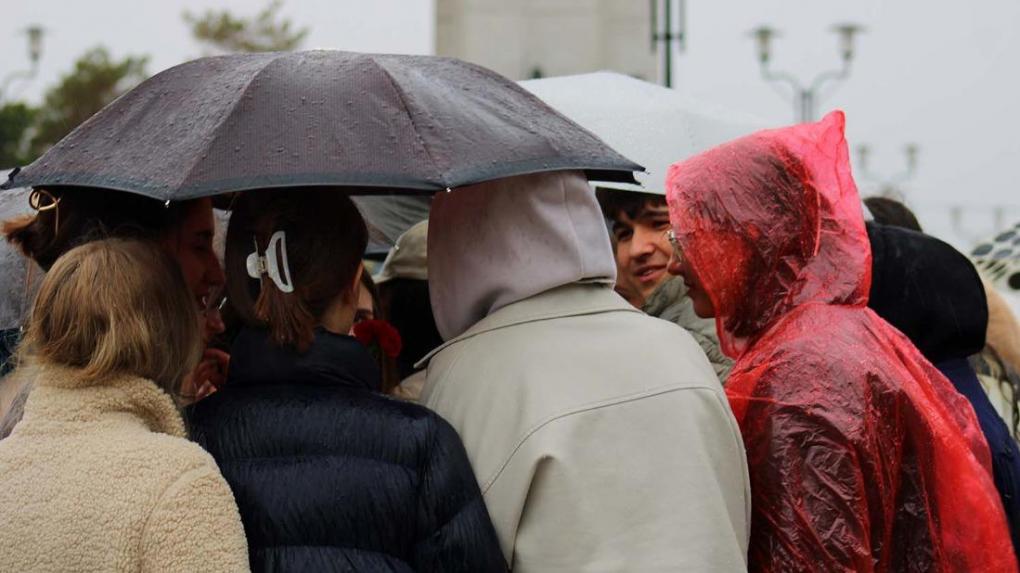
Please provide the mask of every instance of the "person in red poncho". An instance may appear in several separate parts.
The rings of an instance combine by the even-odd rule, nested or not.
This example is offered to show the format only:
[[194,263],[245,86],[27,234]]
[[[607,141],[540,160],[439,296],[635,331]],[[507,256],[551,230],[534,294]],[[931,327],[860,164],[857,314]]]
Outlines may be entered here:
[[699,315],[715,317],[723,350],[737,361],[725,389],[745,440],[752,493],[752,525],[748,568],[758,571],[1016,571],[1016,564],[1001,503],[991,479],[989,454],[970,406],[903,336],[866,307],[870,283],[871,256],[859,200],[850,171],[842,112],[834,112],[818,123],[760,132],[734,141],[672,166],[667,177],[667,194],[676,251],[669,270],[684,277]]

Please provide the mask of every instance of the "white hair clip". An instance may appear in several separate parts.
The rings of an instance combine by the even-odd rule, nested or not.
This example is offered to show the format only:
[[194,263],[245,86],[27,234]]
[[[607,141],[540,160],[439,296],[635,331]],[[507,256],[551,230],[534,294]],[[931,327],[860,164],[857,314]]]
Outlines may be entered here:
[[[266,273],[279,290],[285,293],[291,293],[294,289],[289,268],[285,232],[281,230],[276,232],[271,236],[264,255],[259,254],[257,240],[253,239],[255,246],[255,251],[247,256],[246,263],[248,275],[252,278],[260,279]],[[278,258],[283,265],[278,264]]]

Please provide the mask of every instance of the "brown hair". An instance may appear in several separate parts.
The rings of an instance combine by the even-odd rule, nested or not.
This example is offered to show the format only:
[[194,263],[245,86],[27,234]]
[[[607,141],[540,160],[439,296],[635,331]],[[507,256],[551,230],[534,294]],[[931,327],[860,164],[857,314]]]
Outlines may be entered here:
[[100,380],[116,374],[131,374],[151,380],[173,396],[177,396],[183,379],[199,361],[202,345],[197,309],[177,265],[153,243],[139,240],[109,239],[92,242],[73,249],[57,260],[42,282],[20,352],[30,362],[50,363],[81,369],[85,380]]
[[46,190],[37,189],[32,192],[37,199],[38,212],[4,221],[0,229],[9,242],[17,246],[24,254],[37,262],[43,269],[48,270],[60,256],[69,250],[90,241],[112,237],[157,239],[181,224],[195,201],[181,201],[165,204],[153,199],[130,193],[95,188],[61,187]]
[[[396,359],[388,356],[382,351],[376,356],[381,375],[380,393],[389,394],[400,383],[401,379],[398,368],[399,355]],[[361,275],[360,286],[367,290],[372,300],[372,309],[375,320],[383,320],[392,323],[389,316],[381,306],[380,287],[386,285],[377,285],[367,269]]]
[[[339,296],[357,297],[355,277],[368,241],[367,227],[354,204],[341,190],[330,188],[258,190],[241,195],[236,202],[228,229],[226,251],[227,285],[229,297],[242,319],[250,325],[268,327],[275,343],[305,351],[312,343],[315,329],[327,307]],[[271,237],[277,231],[285,232],[288,264],[294,291],[286,294],[266,277],[261,280],[252,279],[247,275],[246,261],[257,245],[260,254],[264,254]]]
[[863,200],[876,223],[900,227],[919,232],[924,232],[916,216],[907,206],[900,202],[890,198],[879,196],[871,196]]
[[619,220],[622,213],[632,220],[638,218],[648,207],[659,207],[667,205],[665,196],[651,193],[638,192],[599,187],[596,190],[596,197],[605,218],[615,221]]

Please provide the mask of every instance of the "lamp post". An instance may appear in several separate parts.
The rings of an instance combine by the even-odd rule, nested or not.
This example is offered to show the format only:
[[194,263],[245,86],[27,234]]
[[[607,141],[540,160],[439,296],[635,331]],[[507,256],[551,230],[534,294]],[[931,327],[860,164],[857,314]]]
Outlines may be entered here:
[[858,161],[855,170],[862,178],[875,183],[878,189],[879,195],[903,201],[902,184],[913,178],[917,170],[920,147],[917,143],[907,143],[903,148],[905,163],[904,169],[888,177],[881,177],[869,169],[869,159],[871,155],[871,147],[865,143],[857,146]]
[[30,67],[28,70],[21,70],[13,72],[7,75],[0,84],[0,103],[3,103],[8,89],[13,82],[17,80],[30,80],[35,76],[38,70],[38,64],[42,54],[44,30],[40,25],[32,25],[25,29],[23,33],[27,36],[28,44],[28,52]]
[[805,84],[790,73],[773,71],[770,66],[772,53],[771,49],[774,39],[780,35],[776,29],[764,25],[754,29],[750,33],[756,44],[759,63],[763,79],[769,82],[779,82],[788,84],[793,90],[795,97],[795,114],[798,122],[808,122],[816,119],[821,88],[828,82],[845,80],[850,75],[850,65],[855,54],[855,42],[857,35],[864,31],[864,27],[851,23],[846,23],[833,26],[832,30],[838,35],[841,60],[841,67],[837,70],[828,71],[818,74],[810,83]]
[[[662,43],[663,69],[663,84],[667,87],[672,87],[672,48],[675,41],[678,51],[682,52],[686,46],[686,0],[677,0],[678,22],[677,30],[673,28],[673,8],[674,0],[650,0],[651,32],[651,48],[654,53]],[[659,24],[660,4],[663,18],[661,29]]]

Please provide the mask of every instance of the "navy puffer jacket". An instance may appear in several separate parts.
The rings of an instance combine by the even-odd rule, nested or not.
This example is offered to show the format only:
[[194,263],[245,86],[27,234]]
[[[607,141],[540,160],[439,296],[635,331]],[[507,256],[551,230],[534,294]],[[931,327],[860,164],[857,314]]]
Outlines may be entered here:
[[498,541],[460,439],[450,425],[427,408],[378,395],[379,372],[369,353],[353,338],[318,331],[312,348],[303,355],[271,345],[265,330],[245,330],[233,346],[229,379],[225,388],[186,411],[193,438],[213,455],[235,495],[248,540],[253,571],[506,571]]

